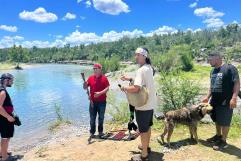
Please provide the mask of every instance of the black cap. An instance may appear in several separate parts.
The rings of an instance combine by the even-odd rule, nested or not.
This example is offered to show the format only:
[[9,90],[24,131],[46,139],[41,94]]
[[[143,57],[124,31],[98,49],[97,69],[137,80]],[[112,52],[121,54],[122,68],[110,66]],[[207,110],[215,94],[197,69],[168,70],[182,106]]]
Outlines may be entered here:
[[2,74],[0,78],[1,80],[8,79],[13,79],[14,78],[12,74],[8,73],[3,73],[5,74]]
[[211,52],[207,55],[210,57],[215,56],[222,57],[222,54],[220,52],[214,51],[212,52]]

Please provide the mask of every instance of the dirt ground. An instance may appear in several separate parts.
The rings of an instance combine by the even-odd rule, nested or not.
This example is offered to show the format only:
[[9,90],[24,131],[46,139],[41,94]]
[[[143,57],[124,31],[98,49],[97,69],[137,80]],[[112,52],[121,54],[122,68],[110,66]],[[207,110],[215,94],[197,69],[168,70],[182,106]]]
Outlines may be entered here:
[[[54,143],[50,143],[41,147],[37,147],[28,152],[23,156],[22,160],[25,161],[129,161],[132,156],[140,152],[137,148],[140,141],[138,137],[135,141],[119,141],[105,140],[93,139],[89,145],[88,139],[88,135],[81,135],[68,138],[63,138]],[[152,154],[151,152],[149,161],[159,161],[163,160],[170,161],[235,161],[241,160],[241,137],[236,138],[228,139],[229,146],[226,150],[222,151],[214,151],[211,146],[205,140],[214,134],[214,125],[206,125],[199,127],[199,144],[195,145],[191,143],[189,139],[188,129],[184,127],[180,127],[174,130],[174,133],[171,140],[172,142],[172,147],[173,148],[169,149],[159,143],[157,139],[161,131],[153,131],[151,142]]]

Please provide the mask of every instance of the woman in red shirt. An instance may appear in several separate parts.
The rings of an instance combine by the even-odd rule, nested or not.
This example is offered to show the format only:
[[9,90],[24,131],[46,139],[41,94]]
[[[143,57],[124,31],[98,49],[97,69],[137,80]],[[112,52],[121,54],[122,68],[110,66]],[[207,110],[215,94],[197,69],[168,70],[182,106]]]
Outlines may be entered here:
[[93,137],[95,133],[96,129],[96,117],[98,113],[98,127],[99,137],[103,136],[103,128],[104,118],[106,106],[106,97],[107,99],[106,93],[108,92],[109,88],[109,82],[107,78],[103,73],[102,75],[102,66],[99,64],[94,64],[93,68],[94,70],[94,74],[90,76],[86,82],[84,84],[84,89],[88,89],[86,88],[90,87],[90,106],[89,110],[90,116],[90,131],[91,137]]

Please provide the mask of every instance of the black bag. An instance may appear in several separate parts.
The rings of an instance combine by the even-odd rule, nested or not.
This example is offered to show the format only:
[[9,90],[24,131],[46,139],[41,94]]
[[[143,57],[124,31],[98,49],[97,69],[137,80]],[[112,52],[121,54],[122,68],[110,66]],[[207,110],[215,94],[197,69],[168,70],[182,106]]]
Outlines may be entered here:
[[16,115],[13,116],[15,120],[14,123],[14,125],[19,126],[21,126],[21,122],[18,116]]

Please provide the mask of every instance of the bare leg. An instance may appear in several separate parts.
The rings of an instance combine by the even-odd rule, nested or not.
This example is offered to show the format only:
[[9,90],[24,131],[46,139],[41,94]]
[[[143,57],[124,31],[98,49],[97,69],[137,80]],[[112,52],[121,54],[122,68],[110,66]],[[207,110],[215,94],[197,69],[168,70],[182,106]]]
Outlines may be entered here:
[[221,127],[222,135],[222,140],[225,141],[226,141],[229,131],[230,127],[226,126],[222,126],[224,127]]
[[216,133],[219,137],[220,136],[222,135],[221,130],[221,125],[220,127],[217,123],[216,126]]
[[9,142],[10,139],[2,139],[1,142],[1,150],[2,160],[6,160],[8,157],[8,153],[7,155]]
[[150,126],[148,133],[148,147],[150,147],[150,146],[149,143],[150,145],[151,132],[151,128]]
[[149,131],[145,133],[140,133],[141,138],[142,150],[142,154],[140,154],[144,157],[148,155],[148,151],[147,150],[149,142],[149,135],[150,137]]

